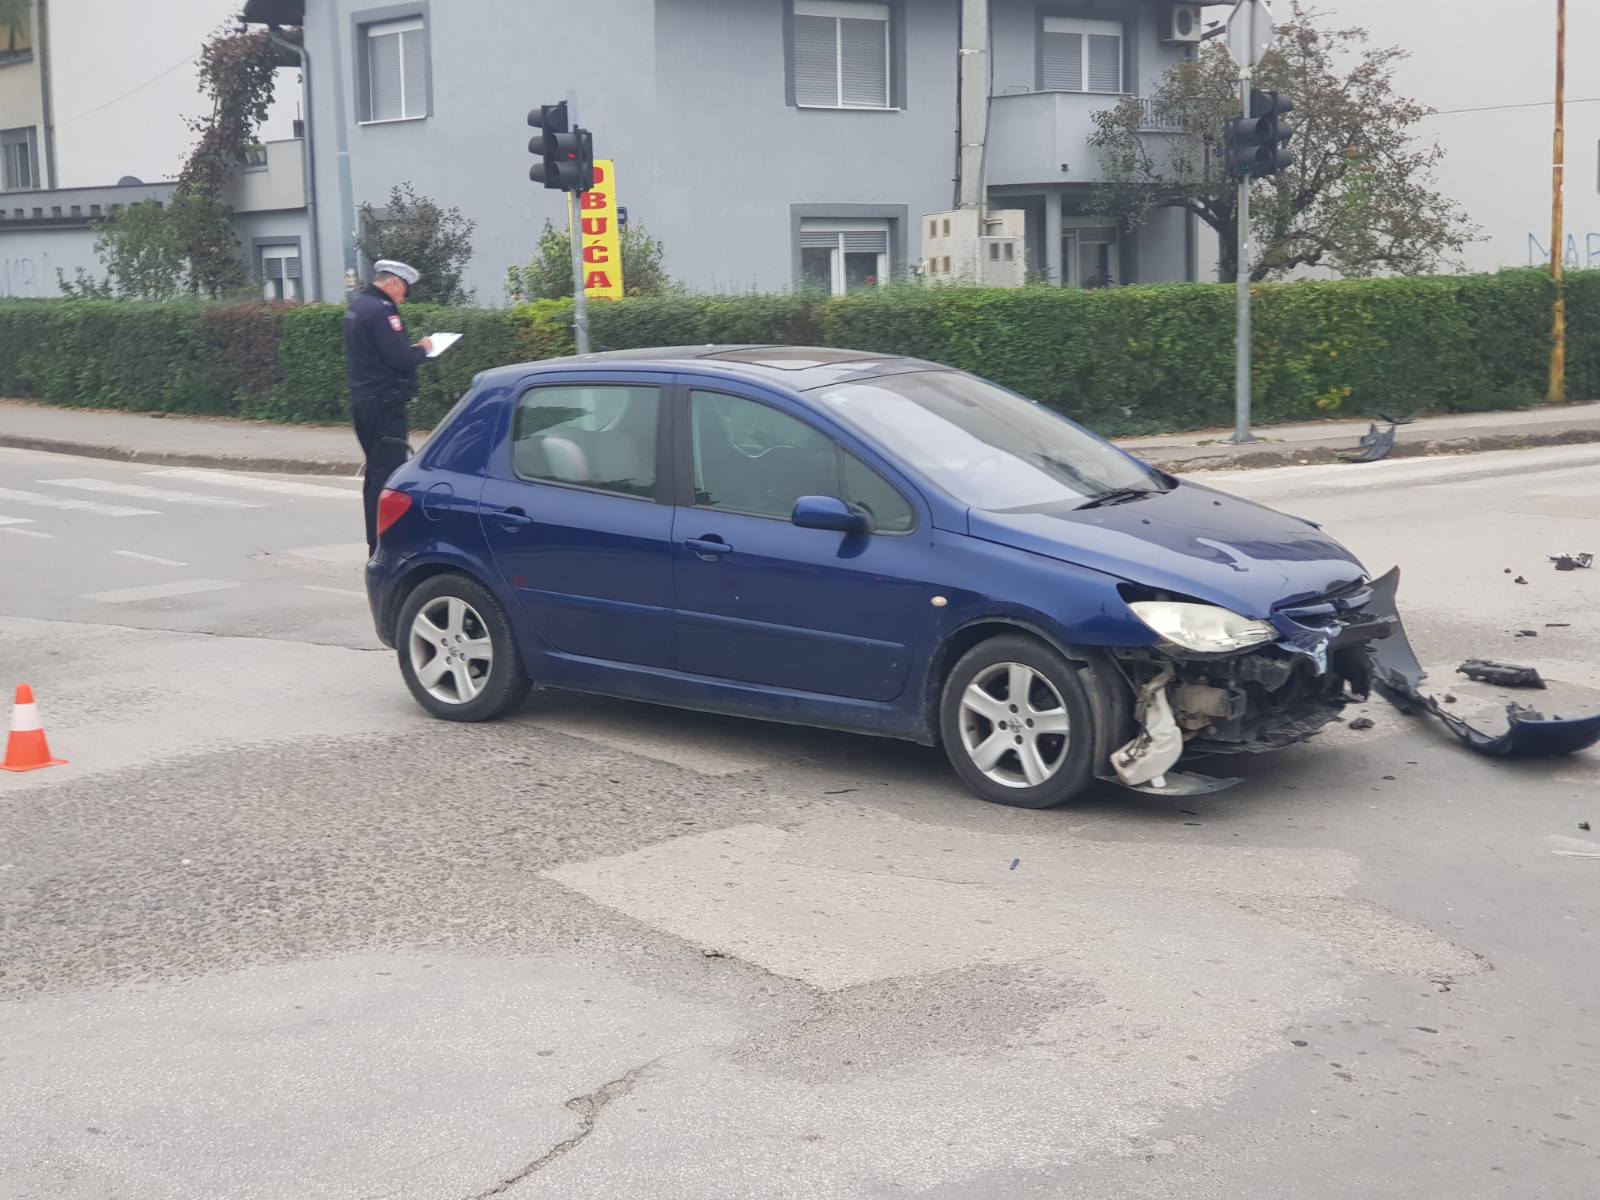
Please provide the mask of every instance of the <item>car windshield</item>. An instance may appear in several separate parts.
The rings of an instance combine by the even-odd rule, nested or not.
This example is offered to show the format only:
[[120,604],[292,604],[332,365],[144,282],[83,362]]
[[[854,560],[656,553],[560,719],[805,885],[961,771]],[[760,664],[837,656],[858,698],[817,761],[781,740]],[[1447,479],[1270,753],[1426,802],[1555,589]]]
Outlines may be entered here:
[[923,473],[960,502],[983,510],[1001,511],[1096,499],[1118,492],[1166,490],[1160,475],[1044,407],[972,376],[956,372],[930,371],[887,376],[820,388],[814,392],[831,413]]

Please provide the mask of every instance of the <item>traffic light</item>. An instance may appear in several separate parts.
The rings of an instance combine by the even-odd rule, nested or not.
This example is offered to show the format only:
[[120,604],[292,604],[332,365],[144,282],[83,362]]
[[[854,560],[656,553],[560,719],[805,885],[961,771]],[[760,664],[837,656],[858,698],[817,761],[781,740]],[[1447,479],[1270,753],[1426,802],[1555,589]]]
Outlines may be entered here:
[[527,121],[530,126],[541,131],[529,139],[528,150],[539,158],[529,169],[529,178],[548,189],[575,192],[587,191],[594,186],[592,136],[588,130],[570,129],[566,102],[553,105],[543,105],[529,111]]
[[1227,120],[1224,130],[1224,144],[1228,177],[1258,179],[1280,174],[1293,164],[1294,156],[1284,147],[1294,134],[1294,128],[1282,118],[1294,108],[1292,101],[1281,93],[1252,91],[1250,115]]
[[1285,148],[1295,133],[1294,126],[1283,118],[1295,109],[1291,98],[1277,92],[1251,91],[1251,116],[1257,120],[1261,135],[1260,146],[1265,153],[1257,157],[1262,164],[1261,177],[1278,175],[1287,170],[1295,161],[1293,154]]

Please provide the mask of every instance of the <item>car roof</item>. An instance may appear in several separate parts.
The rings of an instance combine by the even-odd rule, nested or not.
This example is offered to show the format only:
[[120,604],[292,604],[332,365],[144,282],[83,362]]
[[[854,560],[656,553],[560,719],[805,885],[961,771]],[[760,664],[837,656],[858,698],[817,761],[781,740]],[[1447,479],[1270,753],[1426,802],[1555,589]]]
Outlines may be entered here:
[[506,386],[529,374],[594,370],[598,373],[608,367],[671,372],[693,372],[772,383],[798,391],[864,378],[920,371],[950,370],[938,364],[913,358],[836,348],[774,345],[712,345],[629,349],[562,357],[506,366],[486,373],[484,382]]

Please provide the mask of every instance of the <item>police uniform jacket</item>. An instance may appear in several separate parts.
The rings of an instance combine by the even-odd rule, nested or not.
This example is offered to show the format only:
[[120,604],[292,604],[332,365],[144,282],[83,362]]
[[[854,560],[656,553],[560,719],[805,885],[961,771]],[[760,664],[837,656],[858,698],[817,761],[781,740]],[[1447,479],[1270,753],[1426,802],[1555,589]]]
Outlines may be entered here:
[[426,358],[426,351],[411,344],[394,302],[376,286],[369,284],[350,303],[344,319],[344,338],[347,360],[347,373],[352,400],[403,405],[416,390],[416,366]]

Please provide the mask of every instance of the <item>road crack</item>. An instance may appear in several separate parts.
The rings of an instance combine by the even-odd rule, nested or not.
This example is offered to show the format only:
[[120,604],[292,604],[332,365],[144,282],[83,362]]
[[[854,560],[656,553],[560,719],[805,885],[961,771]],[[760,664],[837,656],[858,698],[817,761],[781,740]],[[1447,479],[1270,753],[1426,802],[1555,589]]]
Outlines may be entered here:
[[606,1082],[593,1092],[568,1099],[565,1106],[579,1116],[579,1127],[575,1133],[552,1147],[514,1173],[493,1186],[471,1196],[467,1200],[482,1200],[501,1195],[544,1168],[579,1145],[593,1133],[601,1115],[612,1101],[632,1092],[643,1075],[660,1060],[654,1059],[630,1070],[619,1078]]

